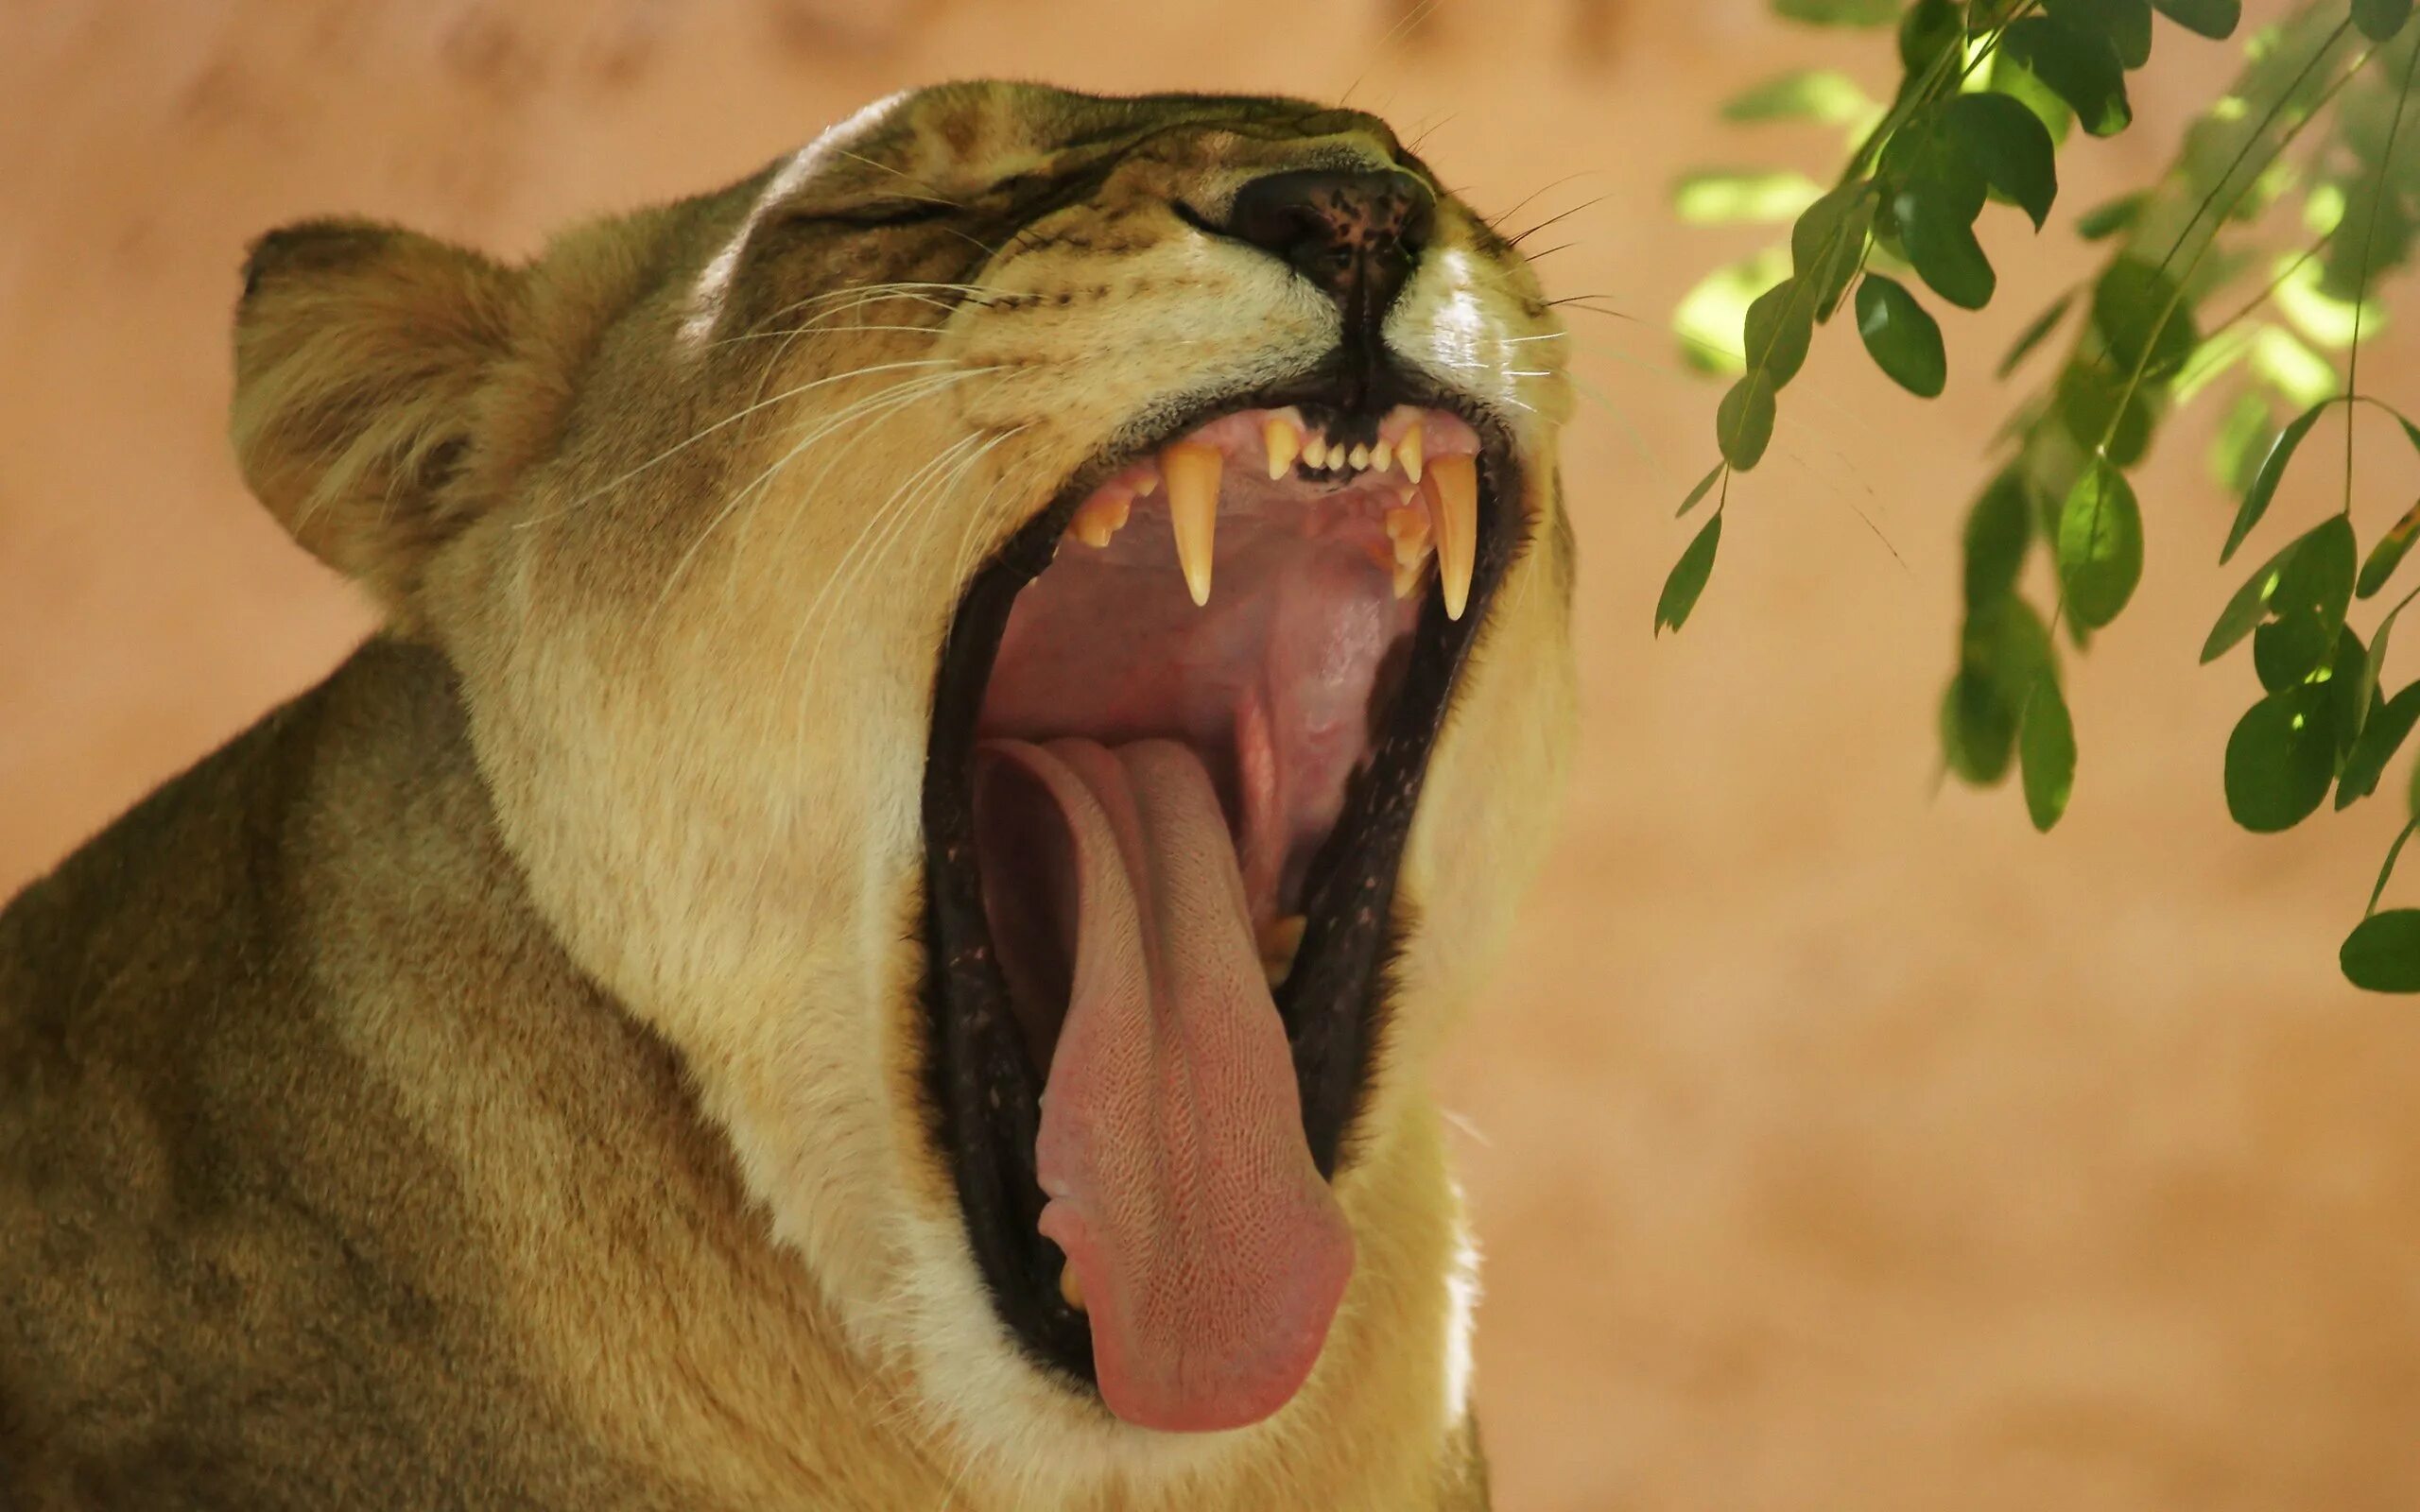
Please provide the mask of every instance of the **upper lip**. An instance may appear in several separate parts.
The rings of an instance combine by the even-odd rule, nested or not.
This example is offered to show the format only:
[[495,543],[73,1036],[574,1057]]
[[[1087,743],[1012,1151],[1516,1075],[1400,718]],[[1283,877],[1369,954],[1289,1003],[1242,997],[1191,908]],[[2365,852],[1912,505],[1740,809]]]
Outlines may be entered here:
[[1077,509],[1102,483],[1212,418],[1242,408],[1292,406],[1333,437],[1374,436],[1381,418],[1397,403],[1454,411],[1481,437],[1478,529],[1466,612],[1452,618],[1437,594],[1426,598],[1392,702],[1303,886],[1304,933],[1293,969],[1275,994],[1293,1057],[1306,1140],[1320,1172],[1332,1179],[1342,1163],[1382,1019],[1386,965],[1398,947],[1392,905],[1398,866],[1434,741],[1498,579],[1525,541],[1519,458],[1500,420],[1465,397],[1393,369],[1368,405],[1346,407],[1327,364],[1271,388],[1204,398],[1151,430],[1111,445],[1075,472],[1051,504],[1018,531],[964,586],[937,672],[923,802],[926,852],[925,1074],[940,1146],[951,1165],[969,1239],[997,1310],[1029,1353],[1081,1382],[1093,1379],[1089,1322],[1061,1297],[1057,1250],[1035,1228],[1046,1199],[1034,1175],[1042,1074],[1020,1041],[989,932],[974,850],[972,774],[977,721],[1010,611],[1022,589],[1045,569]]

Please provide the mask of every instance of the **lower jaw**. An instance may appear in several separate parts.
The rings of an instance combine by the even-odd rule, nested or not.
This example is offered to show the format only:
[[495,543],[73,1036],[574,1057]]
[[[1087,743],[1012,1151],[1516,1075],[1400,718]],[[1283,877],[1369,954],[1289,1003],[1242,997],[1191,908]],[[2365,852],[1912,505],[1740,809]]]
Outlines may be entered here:
[[[942,662],[923,799],[927,852],[926,1083],[937,1112],[936,1141],[953,1174],[966,1229],[994,1307],[1029,1358],[1082,1386],[1094,1382],[1094,1342],[1086,1315],[1067,1304],[1059,1284],[1063,1256],[1038,1229],[1046,1200],[1035,1175],[1042,1075],[1026,1052],[989,936],[974,856],[972,774],[980,696],[1016,594],[1041,569],[1082,490],[1072,489],[973,578],[958,610]],[[1387,969],[1399,948],[1394,889],[1427,762],[1485,608],[1523,541],[1504,503],[1521,496],[1506,450],[1491,445],[1484,459],[1480,527],[1469,614],[1456,623],[1433,597],[1423,607],[1396,698],[1325,847],[1311,865],[1303,901],[1305,937],[1275,1000],[1291,1050],[1305,1141],[1320,1175],[1330,1181],[1357,1151],[1356,1125],[1384,1020]]]

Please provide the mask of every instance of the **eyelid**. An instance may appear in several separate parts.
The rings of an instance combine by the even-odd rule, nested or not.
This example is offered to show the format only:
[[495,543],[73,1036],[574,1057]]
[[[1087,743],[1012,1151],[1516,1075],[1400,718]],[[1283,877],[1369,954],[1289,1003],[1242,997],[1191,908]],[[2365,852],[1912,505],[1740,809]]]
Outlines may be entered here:
[[823,209],[796,209],[784,214],[777,224],[783,228],[821,225],[832,225],[861,229],[875,229],[925,223],[961,213],[958,207],[930,199],[906,199],[875,200]]

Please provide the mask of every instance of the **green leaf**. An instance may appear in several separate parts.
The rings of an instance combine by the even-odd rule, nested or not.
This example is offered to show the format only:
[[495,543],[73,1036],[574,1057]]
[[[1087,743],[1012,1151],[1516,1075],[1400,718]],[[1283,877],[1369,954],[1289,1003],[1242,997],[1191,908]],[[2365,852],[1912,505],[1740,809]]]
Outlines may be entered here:
[[2331,642],[2345,620],[2355,584],[2358,547],[2353,525],[2345,516],[2336,513],[2304,534],[2299,549],[2287,564],[2271,603],[2271,612],[2282,618],[2307,612],[2317,617],[2325,639]]
[[1861,259],[1873,223],[1876,200],[1870,180],[1859,180],[1834,189],[1803,213],[1794,225],[1789,242],[1793,275],[1816,292],[1811,313],[1818,321],[1827,320],[1844,295]]
[[1783,74],[1736,96],[1721,107],[1721,117],[1732,122],[1749,123],[1786,120],[1806,120],[1841,126],[1860,119],[1880,108],[1851,77],[1835,69],[1806,69]]
[[1908,81],[1901,94],[1929,73],[1938,60],[1962,49],[1966,37],[1965,19],[1959,0],[1914,0],[1901,18],[1896,36],[1897,50]]
[[1806,175],[1792,170],[1747,170],[1717,169],[1689,173],[1676,183],[1672,192],[1673,212],[1684,222],[1700,225],[1780,222],[1792,219],[1822,197],[1823,187]]
[[[2137,385],[2129,396],[2122,376],[2112,371],[2105,364],[2078,358],[2062,370],[2054,390],[2060,417],[2080,448],[2088,454],[2099,452],[2121,468],[2135,465],[2146,454],[2154,426],[2153,399],[2156,391]],[[2121,398],[2126,402],[2122,415],[2118,408]]]
[[2373,793],[2388,764],[2420,720],[2420,682],[2414,682],[2382,704],[2374,696],[2371,708],[2338,779],[2335,806],[2339,811]]
[[1885,275],[1869,273],[1858,288],[1857,306],[1859,335],[1877,366],[1899,386],[1923,398],[1936,398],[1945,388],[1946,372],[1944,344],[1939,326],[1902,284]]
[[2339,392],[2339,378],[2333,365],[2282,326],[2265,325],[2255,335],[2249,359],[2254,371],[2272,385],[2290,403],[2299,406],[2312,405]]
[[2275,833],[2290,828],[2316,810],[2333,781],[2337,752],[2332,719],[2333,706],[2325,687],[2299,682],[2263,697],[2236,725],[2226,747],[2223,782],[2230,814],[2240,826],[2255,833]]
[[1891,203],[1910,264],[1928,285],[1951,303],[1976,310],[1987,304],[1996,285],[1996,275],[1972,231],[1974,212],[1962,212],[1957,200],[1924,180],[1901,189]]
[[1811,301],[1794,277],[1776,285],[1751,304],[1744,318],[1744,347],[1751,373],[1762,373],[1777,391],[1799,372],[1811,342],[1812,329]]
[[2269,401],[2257,391],[2239,392],[2224,415],[2214,438],[2207,460],[2212,477],[2226,493],[2238,496],[2250,484],[2277,433]]
[[1955,143],[1970,153],[1991,187],[2024,209],[2039,232],[2046,222],[2057,193],[2055,148],[2048,130],[2029,108],[2005,94],[1976,93],[1958,95],[1947,104],[1945,122]]
[[2141,69],[2149,60],[2152,39],[2152,15],[2150,0],[2044,0],[2043,10],[2080,30],[2096,32],[2109,43],[2123,69]]
[[2391,577],[2420,531],[2420,501],[2416,501],[2375,545],[2361,566],[2357,583],[2357,594],[2364,600],[2374,596]]
[[1677,632],[1687,620],[1705,586],[1713,567],[1721,533],[1722,512],[1717,511],[1690,542],[1668,576],[1660,593],[1655,611],[1656,635],[1668,628]]
[[2352,18],[2356,26],[2374,43],[2385,43],[2394,38],[2410,17],[2412,7],[2411,0],[2352,0]]
[[2058,299],[2024,329],[2003,357],[1996,370],[1996,378],[2006,379],[2051,334],[2073,304],[2076,295],[2071,291]]
[[2226,605],[2204,641],[2199,662],[2205,665],[2221,657],[2252,633],[2266,616],[2286,568],[2302,546],[2304,537],[2295,539],[2249,577]]
[[1964,601],[1969,610],[2013,593],[2032,538],[2029,491],[2021,475],[2013,468],[1996,476],[1972,506],[1963,532]]
[[1898,0],[1773,0],[1772,9],[1782,18],[1820,26],[1858,27],[1877,27],[1891,24],[1898,16]]
[[2374,687],[2365,683],[2370,656],[2358,634],[2348,625],[2341,628],[2326,669],[2310,679],[2330,689],[2334,704],[2333,721],[2340,762],[2355,742],[2373,697]]
[[2224,40],[2233,34],[2241,20],[2241,0],[2151,0],[2157,10],[2184,27],[2208,39]]
[[2274,692],[2308,680],[2328,656],[2330,641],[2316,616],[2308,612],[2273,620],[2259,627],[2254,636],[2255,667],[2264,691]]
[[2138,370],[2144,380],[2161,379],[2179,370],[2200,343],[2198,334],[2178,284],[2157,266],[2131,255],[2120,255],[2105,270],[2094,287],[2093,322],[2121,372],[2132,375]]
[[2356,692],[2352,699],[2352,707],[2365,716],[2372,706],[2384,666],[2394,626],[2402,607],[2398,605],[2383,618],[2358,672]]
[[2036,15],[2015,22],[2003,32],[2000,49],[2037,77],[2071,107],[2086,131],[2097,136],[2112,135],[2127,128],[2132,118],[2119,58],[2106,37],[2055,16]]
[[2332,401],[2323,400],[2290,421],[2272,446],[2242,500],[2219,559],[2224,565],[2267,511],[2294,452]]
[[2134,225],[2150,197],[2148,191],[2138,191],[2116,198],[2083,213],[2077,221],[2078,235],[2086,241],[2099,241],[2126,231]]
[[1694,486],[1677,511],[1675,517],[1685,516],[1711,491],[1723,475],[1728,464],[1719,462]]
[[1776,419],[1775,390],[1769,376],[1752,371],[1734,384],[1719,405],[1717,419],[1718,442],[1725,460],[1737,472],[1752,471],[1763,455],[1771,440]]
[[1685,361],[1697,370],[1720,374],[1736,374],[1745,369],[1745,359],[1737,346],[1747,310],[1758,296],[1789,275],[1789,265],[1777,247],[1744,261],[1716,269],[1685,295],[1673,313],[1672,325]]
[[2036,831],[2047,833],[2058,822],[2067,805],[2072,791],[2077,751],[2070,715],[2054,678],[2046,672],[2036,678],[2027,700],[2019,728],[2019,752],[2022,784],[2029,814]]
[[2345,978],[2359,988],[2384,993],[2420,993],[2420,909],[2405,908],[2372,914],[2354,928],[2340,947],[2340,967]]
[[1962,670],[1954,676],[1945,693],[1940,716],[1940,732],[1945,764],[1963,781],[1975,786],[1991,785],[2004,776],[2014,751],[2016,721],[1987,677],[1972,670]]
[[2062,510],[2057,540],[2057,560],[2069,613],[2083,626],[2096,628],[2110,623],[2124,607],[2139,580],[2143,556],[2142,524],[2137,500],[2123,472],[2105,461],[2097,461],[2068,494]]

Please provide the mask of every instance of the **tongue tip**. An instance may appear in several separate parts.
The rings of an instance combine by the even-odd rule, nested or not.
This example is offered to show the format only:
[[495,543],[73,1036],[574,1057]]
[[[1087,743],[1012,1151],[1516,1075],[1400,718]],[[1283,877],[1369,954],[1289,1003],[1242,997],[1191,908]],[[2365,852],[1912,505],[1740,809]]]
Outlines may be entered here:
[[1138,1338],[1129,1320],[1117,1318],[1128,1299],[1111,1291],[1095,1315],[1096,1372],[1104,1402],[1118,1418],[1138,1427],[1167,1433],[1210,1433],[1246,1428],[1276,1414],[1297,1396],[1322,1353],[1355,1263],[1354,1241],[1340,1213],[1334,1224],[1289,1257],[1281,1280],[1256,1300],[1255,1317],[1241,1322],[1227,1338],[1184,1344]]

